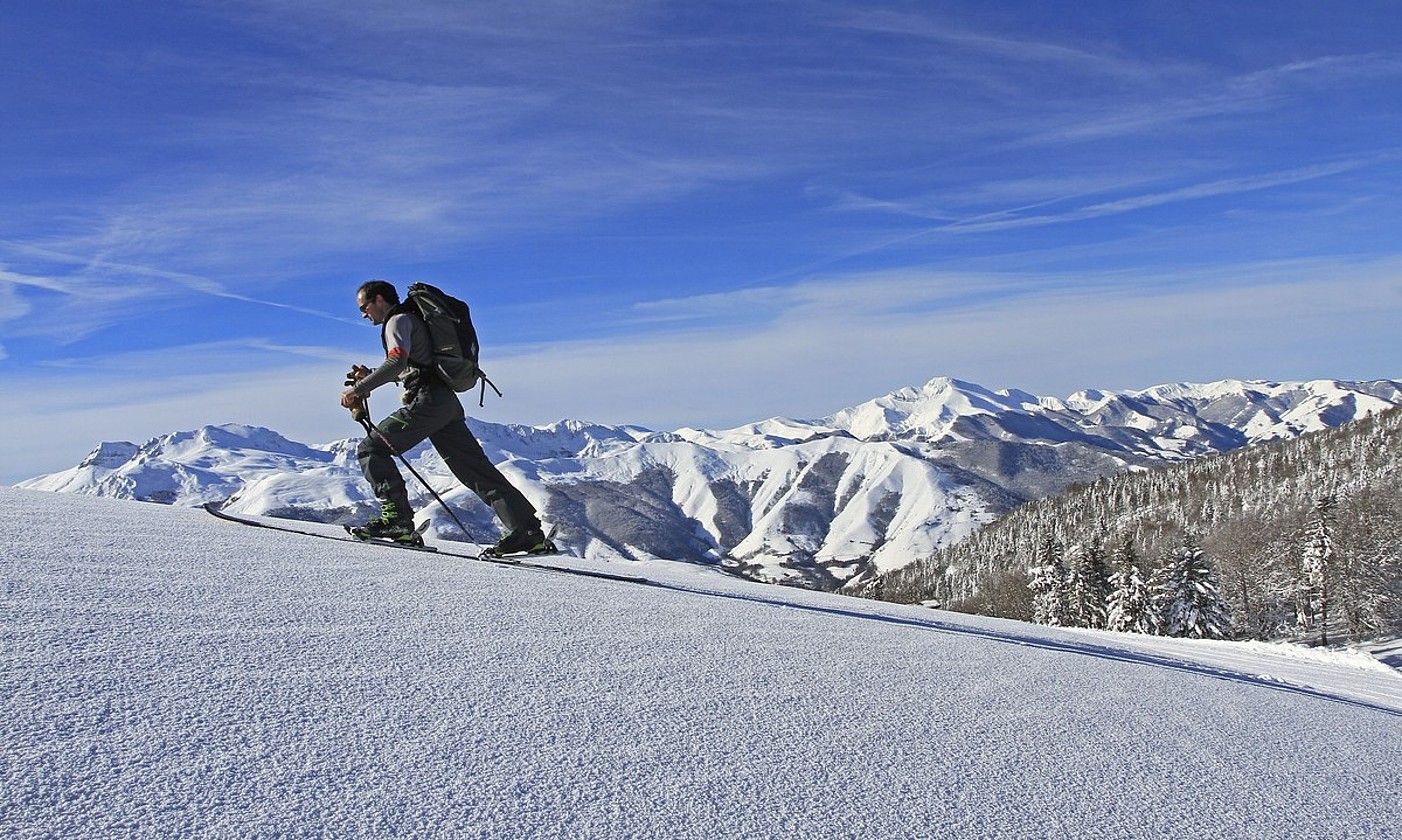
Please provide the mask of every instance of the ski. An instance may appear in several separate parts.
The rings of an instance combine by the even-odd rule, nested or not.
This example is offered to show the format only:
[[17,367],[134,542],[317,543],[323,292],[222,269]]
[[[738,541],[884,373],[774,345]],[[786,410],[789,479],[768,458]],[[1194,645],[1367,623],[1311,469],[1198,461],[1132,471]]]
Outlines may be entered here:
[[209,502],[202,506],[204,510],[219,519],[244,525],[339,542],[369,545],[419,552],[504,566],[646,585],[654,585],[652,580],[639,576],[527,562],[522,557],[536,555],[514,555],[506,557],[494,557],[485,555],[451,551],[431,546],[417,546],[376,539],[364,540],[351,535],[339,536],[315,532],[289,526],[275,524],[227,512],[222,509],[225,502]]

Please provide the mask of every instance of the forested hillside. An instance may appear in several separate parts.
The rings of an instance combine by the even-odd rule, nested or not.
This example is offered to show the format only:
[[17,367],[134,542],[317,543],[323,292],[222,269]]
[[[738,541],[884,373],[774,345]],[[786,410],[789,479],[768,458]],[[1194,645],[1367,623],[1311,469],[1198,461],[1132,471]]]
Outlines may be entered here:
[[958,544],[883,577],[869,594],[898,602],[933,602],[952,609],[1066,625],[1207,637],[1291,638],[1328,643],[1369,638],[1402,629],[1402,412],[1397,409],[1290,441],[1264,444],[1163,469],[1123,474],[1022,506]]

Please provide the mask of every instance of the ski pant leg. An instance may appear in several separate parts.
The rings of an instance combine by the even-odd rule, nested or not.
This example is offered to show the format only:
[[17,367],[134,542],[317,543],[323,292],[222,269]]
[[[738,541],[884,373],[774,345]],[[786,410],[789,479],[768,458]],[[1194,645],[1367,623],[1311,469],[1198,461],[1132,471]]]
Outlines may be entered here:
[[387,416],[376,425],[379,433],[369,432],[357,447],[357,458],[364,475],[378,499],[393,503],[408,516],[412,513],[404,480],[395,461],[395,454],[406,452],[428,437],[442,424],[441,407],[423,399],[425,388],[412,402]]
[[452,394],[452,399],[459,407],[459,418],[448,423],[430,436],[431,442],[455,477],[480,497],[494,512],[508,533],[524,528],[539,527],[537,511],[519,490],[509,482],[496,466],[487,458],[481,446],[466,425],[456,394]]

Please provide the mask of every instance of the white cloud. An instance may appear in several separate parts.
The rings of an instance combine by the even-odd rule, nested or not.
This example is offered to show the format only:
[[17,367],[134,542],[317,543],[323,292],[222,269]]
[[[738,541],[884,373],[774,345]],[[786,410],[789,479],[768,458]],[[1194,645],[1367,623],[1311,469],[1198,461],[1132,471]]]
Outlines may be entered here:
[[7,271],[0,269],[0,322],[11,321],[22,318],[27,315],[31,308],[19,291],[21,285],[26,285],[29,278]]
[[[144,387],[166,389],[180,377],[195,377],[232,372],[261,371],[272,377],[283,368],[304,363],[309,360],[338,362],[354,354],[345,347],[285,344],[260,337],[247,337],[235,339],[142,349],[37,363],[31,375],[39,377],[62,375],[64,371],[87,371],[107,379],[130,376],[148,383]],[[120,399],[114,392],[109,398]],[[123,383],[122,389],[132,387]]]
[[10,379],[0,383],[0,402],[8,406],[0,425],[6,440],[0,441],[0,481],[11,482],[73,466],[100,441],[130,440],[138,443],[165,432],[227,422],[265,426],[306,442],[323,442],[355,435],[357,428],[337,403],[345,364],[322,364],[272,370],[225,372],[209,375],[164,376],[155,368],[145,377],[109,378],[73,375],[21,382]]
[[[1041,198],[1032,204],[987,211],[914,232],[906,233],[864,250],[870,251],[937,233],[960,234],[980,233],[1077,222],[1127,213],[1158,206],[1213,197],[1266,190],[1312,181],[1393,161],[1399,156],[1395,151],[1366,157],[1325,162],[1259,174],[1219,179],[1102,201],[1058,212],[1028,215],[1027,211],[1139,182],[1130,179],[1093,181],[1076,186],[1076,181],[1032,179],[1007,183],[1009,189],[1045,190],[1060,185],[1072,191]],[[860,203],[851,198],[843,206],[853,209],[879,209],[925,218],[941,218],[940,214],[925,212],[917,204],[868,199]],[[990,194],[999,184],[995,182],[977,189]]]
[[[102,256],[88,256],[0,239],[0,249],[62,268],[42,277],[0,269],[0,297],[13,303],[0,312],[0,320],[17,318],[21,314],[32,314],[13,334],[55,338],[69,342],[136,316],[149,317],[162,302],[174,303],[188,293],[299,313],[342,323],[359,324],[357,320],[311,308],[285,304],[272,299],[232,292],[218,281],[199,275],[113,260]],[[26,287],[58,295],[56,302],[36,310],[20,291]]]
[[0,317],[12,317],[11,306],[21,302],[17,296],[18,289],[28,287],[63,293],[75,293],[70,285],[53,277],[20,273],[12,271],[0,266],[0,293],[8,296],[5,301],[7,305],[4,311],[0,313]]
[[[120,318],[139,297],[139,290],[129,286],[111,285],[82,276],[60,276],[53,274],[22,273],[0,268],[0,322],[5,324],[5,336],[11,338],[40,336],[62,342],[71,341]],[[36,306],[34,300],[44,297],[43,305]],[[0,250],[9,244],[0,240]]]
[[[738,292],[730,302],[711,294],[695,301],[706,313],[684,331],[663,320],[647,332],[607,339],[485,349],[484,365],[507,395],[471,413],[496,422],[545,422],[566,417],[674,428],[683,425],[730,426],[773,415],[816,416],[943,373],[986,384],[1061,396],[1084,387],[1129,388],[1174,381],[1228,378],[1376,378],[1402,375],[1394,325],[1402,321],[1402,261],[1368,263],[1311,261],[1235,266],[1192,274],[1083,276],[1078,283],[1065,276],[945,274],[921,270],[827,278],[775,293]],[[249,365],[232,364],[196,374],[204,358],[229,360],[230,347],[210,344],[172,355],[192,366],[166,372],[153,356],[127,355],[95,370],[56,370],[0,383],[0,459],[8,482],[73,465],[100,440],[142,439],[168,431],[224,421],[263,425],[308,442],[326,442],[356,432],[337,404],[345,362],[364,355],[334,347],[289,348],[252,339],[243,345]],[[681,315],[689,304],[684,299],[656,302],[652,310]],[[390,391],[371,401],[379,415],[396,407]],[[731,304],[757,316],[745,324],[734,323]]]
[[928,41],[978,54],[994,61],[1056,66],[1084,71],[1119,79],[1142,81],[1155,77],[1160,72],[1151,65],[1103,50],[1097,51],[1048,41],[989,34],[957,26],[930,16],[879,9],[861,11],[836,20],[836,25],[854,31],[896,36]]
[[1104,101],[1088,98],[1068,113],[1055,114],[1043,128],[1035,128],[1003,148],[1010,149],[1050,144],[1071,143],[1165,131],[1202,120],[1245,113],[1269,111],[1287,104],[1305,88],[1325,88],[1359,79],[1380,78],[1402,74],[1402,58],[1392,53],[1333,56],[1288,63],[1234,76],[1220,76],[1202,68],[1182,73],[1164,74],[1159,84],[1137,87],[1126,97]]
[[[509,393],[503,409],[524,420],[543,421],[566,415],[667,427],[688,424],[729,425],[776,414],[815,416],[939,374],[1060,395],[1085,387],[1142,387],[1159,382],[1227,378],[1391,377],[1402,373],[1392,325],[1402,319],[1402,263],[1340,264],[1309,262],[1235,266],[1191,275],[1054,277],[888,273],[801,284],[770,303],[759,324],[733,325],[716,295],[701,300],[711,317],[708,325],[671,333],[541,346],[487,362]],[[756,297],[742,292],[733,301],[738,308],[754,307]],[[666,302],[668,310],[685,311],[686,300]]]

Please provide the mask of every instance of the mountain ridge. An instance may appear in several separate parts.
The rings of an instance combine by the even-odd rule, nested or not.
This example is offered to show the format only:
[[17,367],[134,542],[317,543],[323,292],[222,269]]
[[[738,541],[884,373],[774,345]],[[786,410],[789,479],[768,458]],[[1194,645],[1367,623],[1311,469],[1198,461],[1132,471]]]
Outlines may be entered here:
[[[1282,382],[1227,380],[1206,384],[1172,383],[1136,391],[1083,390],[1061,399],[1014,389],[994,390],[952,377],[935,377],[921,386],[897,390],[813,421],[776,417],[728,429],[656,430],[567,419],[538,427],[468,419],[486,452],[559,529],[559,540],[585,556],[632,559],[658,557],[725,566],[757,579],[831,589],[854,587],[956,542],[1019,504],[1107,475],[1190,459],[1342,424],[1402,402],[1402,384],[1395,380]],[[144,443],[102,442],[78,465],[16,486],[190,505],[232,497],[234,509],[247,513],[343,523],[369,515],[376,505],[354,462],[355,438],[318,445],[299,444],[263,427],[227,424],[159,436]],[[451,478],[435,451],[423,444],[406,455],[463,518],[478,542],[495,539],[491,511]],[[456,526],[411,482],[415,505],[435,535],[451,539]]]

